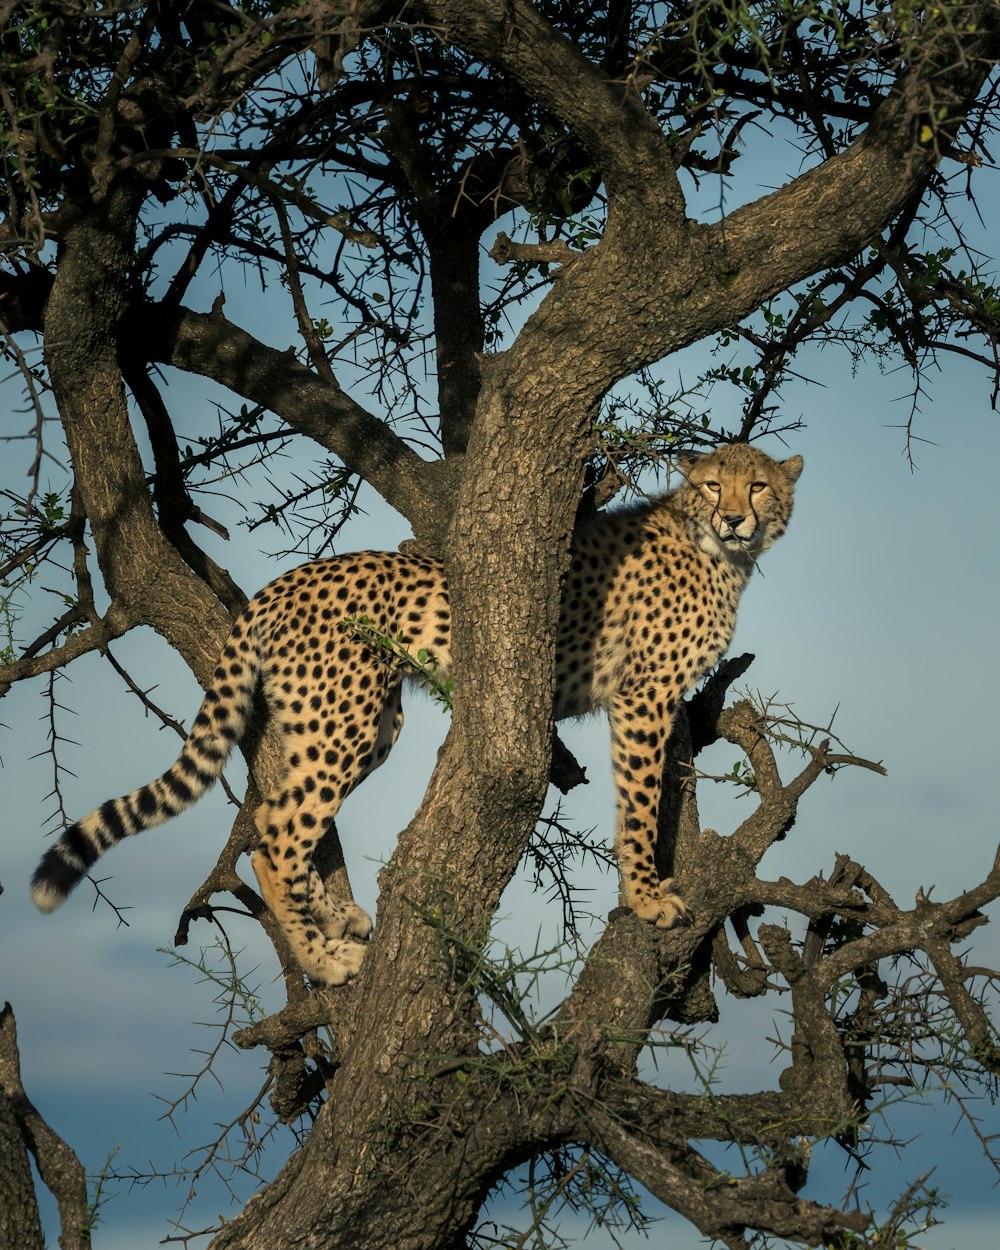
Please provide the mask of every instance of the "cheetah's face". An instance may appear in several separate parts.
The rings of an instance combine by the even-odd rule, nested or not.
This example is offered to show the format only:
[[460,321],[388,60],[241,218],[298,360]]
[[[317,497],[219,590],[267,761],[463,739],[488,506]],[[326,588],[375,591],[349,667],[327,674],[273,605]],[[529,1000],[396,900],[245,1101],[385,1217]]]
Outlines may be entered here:
[[702,526],[710,528],[712,537],[728,555],[744,553],[752,559],[772,545],[785,530],[791,510],[794,486],[802,467],[802,458],[797,456],[781,462],[748,445],[736,444],[686,462],[684,468],[695,514]]

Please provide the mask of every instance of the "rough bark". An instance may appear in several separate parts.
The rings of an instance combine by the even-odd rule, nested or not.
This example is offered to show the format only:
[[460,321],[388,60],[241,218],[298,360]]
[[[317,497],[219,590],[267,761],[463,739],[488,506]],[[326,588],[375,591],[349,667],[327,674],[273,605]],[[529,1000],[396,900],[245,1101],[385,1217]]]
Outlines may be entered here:
[[0,1247],[4,1250],[42,1250],[44,1243],[27,1153],[10,1098],[5,1089],[0,1088]]
[[15,1020],[9,1003],[0,1012],[0,1246],[5,1250],[34,1250],[44,1245],[28,1158],[30,1151],[43,1182],[55,1198],[58,1206],[61,1232],[59,1238],[60,1250],[84,1250],[89,1247],[91,1218],[84,1170],[74,1152],[43,1119],[29,1099],[22,1084]]

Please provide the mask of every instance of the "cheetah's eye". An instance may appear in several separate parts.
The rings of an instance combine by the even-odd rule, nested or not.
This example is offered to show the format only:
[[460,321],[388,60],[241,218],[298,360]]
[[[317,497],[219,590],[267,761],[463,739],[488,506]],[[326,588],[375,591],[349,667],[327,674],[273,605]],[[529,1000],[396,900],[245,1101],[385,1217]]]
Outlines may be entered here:
[[750,485],[751,493],[758,493],[767,488],[767,483],[763,482],[755,482]]
[[703,483],[705,488],[714,493],[717,493],[721,489],[719,481],[707,481]]

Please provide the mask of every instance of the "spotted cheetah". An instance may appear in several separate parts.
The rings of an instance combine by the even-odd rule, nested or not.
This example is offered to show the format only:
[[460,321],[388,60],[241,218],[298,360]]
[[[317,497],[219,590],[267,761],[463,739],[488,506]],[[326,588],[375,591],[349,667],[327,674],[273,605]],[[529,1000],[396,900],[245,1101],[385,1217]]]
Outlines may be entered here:
[[[43,912],[57,908],[100,856],[123,838],[158,824],[193,804],[218,777],[234,744],[244,735],[257,683],[262,684],[267,706],[284,731],[286,771],[282,784],[254,814],[261,841],[252,862],[263,898],[283,929],[304,972],[316,983],[341,985],[360,970],[372,921],[358,905],[331,901],[311,861],[311,853],[350,792],[385,760],[403,724],[400,693],[407,671],[381,653],[372,632],[398,639],[412,656],[425,651],[442,679],[450,672],[450,618],[448,590],[441,562],[421,555],[367,552],[312,561],[277,578],[254,598],[238,618],[179,758],[160,778],[101,807],[66,830],[43,858],[33,878],[33,898]],[[686,919],[686,907],[670,880],[660,881],[653,861],[664,749],[679,700],[724,654],[734,631],[738,602],[757,559],[785,530],[803,460],[796,455],[779,463],[750,445],[735,444],[681,460],[681,485],[658,499],[594,518],[575,535],[558,633],[555,715],[558,720],[604,707],[609,715],[618,814],[615,846],[625,902],[644,920],[666,929]],[[363,618],[363,633],[350,626]]]

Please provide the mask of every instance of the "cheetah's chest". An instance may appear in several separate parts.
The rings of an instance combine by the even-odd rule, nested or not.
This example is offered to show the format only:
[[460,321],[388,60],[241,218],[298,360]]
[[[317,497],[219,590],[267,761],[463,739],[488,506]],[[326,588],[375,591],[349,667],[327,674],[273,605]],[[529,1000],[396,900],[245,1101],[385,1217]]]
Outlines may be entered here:
[[588,605],[584,596],[570,593],[565,600],[557,658],[556,718],[577,715],[608,703],[616,691],[656,683],[666,685],[680,694],[696,683],[723,656],[734,634],[739,597],[746,579],[726,561],[720,561],[689,547],[667,551],[644,550],[604,573],[570,576],[570,590],[579,585],[596,593]]

